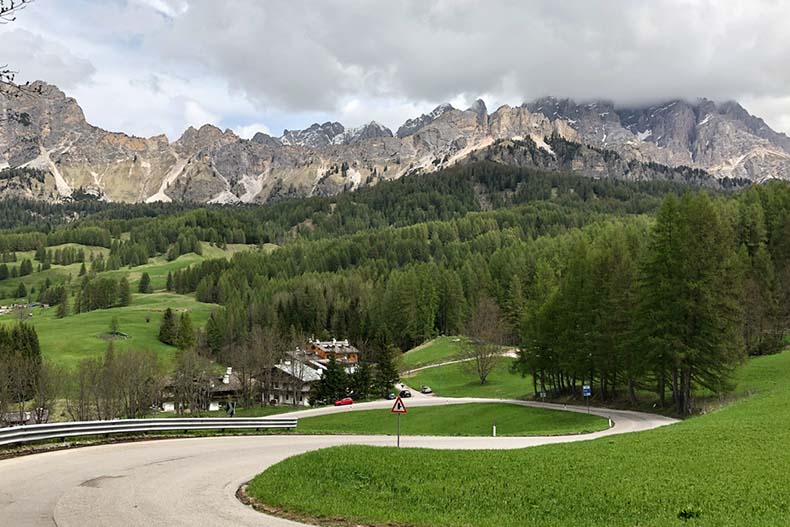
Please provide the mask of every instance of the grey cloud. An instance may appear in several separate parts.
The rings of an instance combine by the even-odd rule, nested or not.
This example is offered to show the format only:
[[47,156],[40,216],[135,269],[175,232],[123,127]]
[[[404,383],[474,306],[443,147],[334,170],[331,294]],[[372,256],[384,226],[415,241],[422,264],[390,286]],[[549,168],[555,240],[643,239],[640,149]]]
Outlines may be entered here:
[[771,1],[725,2],[672,0],[644,2],[617,0],[593,2],[438,0],[409,0],[394,2],[388,0],[266,1],[228,1],[221,10],[210,0],[192,0],[188,10],[174,20],[171,30],[151,44],[173,60],[187,61],[227,78],[230,84],[258,102],[296,110],[335,110],[344,96],[385,96],[427,101],[446,100],[460,93],[479,94],[488,93],[525,99],[548,94],[584,99],[604,97],[624,104],[676,97],[736,98],[746,96],[775,96],[786,93],[790,78],[790,34],[783,28],[790,17],[790,5]]
[[70,88],[81,82],[88,80],[95,72],[95,68],[89,61],[74,55],[64,46],[24,30],[16,29],[3,34],[2,56],[10,62],[8,67],[19,72],[17,81],[43,79],[55,84],[62,88]]

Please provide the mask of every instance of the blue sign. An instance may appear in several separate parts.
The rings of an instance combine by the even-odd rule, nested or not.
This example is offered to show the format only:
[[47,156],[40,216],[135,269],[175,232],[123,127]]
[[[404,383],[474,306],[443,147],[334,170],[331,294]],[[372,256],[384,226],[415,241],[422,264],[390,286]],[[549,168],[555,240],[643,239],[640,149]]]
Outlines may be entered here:
[[591,395],[591,387],[588,385],[584,385],[583,388],[583,396],[586,397],[590,397]]

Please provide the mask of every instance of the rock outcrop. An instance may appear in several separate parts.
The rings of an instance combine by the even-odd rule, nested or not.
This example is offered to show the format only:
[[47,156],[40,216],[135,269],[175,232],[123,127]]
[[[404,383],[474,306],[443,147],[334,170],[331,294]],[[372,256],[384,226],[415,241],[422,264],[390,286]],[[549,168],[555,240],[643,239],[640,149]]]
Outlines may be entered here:
[[317,123],[303,130],[286,130],[280,139],[260,132],[248,141],[208,124],[197,129],[190,127],[172,144],[163,136],[141,138],[103,130],[89,124],[77,102],[52,85],[39,82],[14,97],[0,95],[0,167],[23,167],[40,170],[43,175],[22,180],[16,171],[0,178],[0,192],[50,200],[66,197],[76,190],[114,201],[266,202],[290,197],[332,194],[419,172],[428,172],[469,160],[485,158],[500,162],[556,170],[571,170],[595,177],[627,179],[679,179],[698,182],[726,178],[759,182],[771,178],[790,179],[790,138],[773,130],[734,101],[717,104],[705,99],[693,102],[679,100],[646,107],[625,108],[603,101],[580,104],[570,100],[547,97],[517,107],[504,105],[491,113],[481,99],[464,111],[443,103],[431,112],[405,122],[395,133],[375,121],[351,130],[336,122]]

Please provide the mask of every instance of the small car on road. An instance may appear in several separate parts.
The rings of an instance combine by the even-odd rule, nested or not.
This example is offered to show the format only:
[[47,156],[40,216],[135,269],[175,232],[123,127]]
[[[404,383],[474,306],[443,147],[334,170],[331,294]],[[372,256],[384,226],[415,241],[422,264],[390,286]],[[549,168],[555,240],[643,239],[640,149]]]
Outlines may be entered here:
[[335,401],[334,405],[337,406],[351,405],[353,403],[353,399],[350,397],[345,397],[347,398],[340,399]]
[[421,389],[421,393],[426,394],[431,394],[433,393],[431,388],[428,386],[423,386]]
[[396,397],[394,393],[390,392],[384,397],[388,400],[394,400]]
[[401,390],[399,394],[400,397],[403,398],[408,398],[412,397],[410,390]]

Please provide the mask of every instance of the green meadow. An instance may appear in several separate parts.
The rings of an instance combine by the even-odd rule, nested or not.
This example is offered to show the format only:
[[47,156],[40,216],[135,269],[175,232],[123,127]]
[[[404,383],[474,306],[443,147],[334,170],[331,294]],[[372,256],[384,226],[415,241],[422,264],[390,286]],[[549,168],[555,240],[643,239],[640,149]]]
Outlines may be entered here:
[[435,339],[413,349],[403,354],[401,358],[401,370],[406,371],[425,366],[453,360],[456,359],[461,352],[461,342],[460,337],[454,336],[443,336]]
[[508,451],[446,451],[353,446],[324,449],[285,460],[255,478],[248,491],[268,505],[299,514],[365,524],[428,527],[468,526],[473,527],[518,526],[560,527],[569,525],[602,526],[777,526],[790,524],[790,448],[790,352],[777,355],[751,359],[740,371],[736,402],[677,424],[645,432],[608,437],[591,441]]
[[[457,436],[492,436],[492,425],[496,424],[498,436],[554,435],[597,431],[608,428],[608,420],[596,416],[563,411],[532,408],[506,403],[471,403],[424,407],[411,407],[401,418],[401,435]],[[303,433],[396,435],[398,417],[388,409],[350,411],[300,419],[297,431]]]
[[[177,348],[158,342],[159,326],[163,312],[169,307],[178,313],[189,312],[195,327],[202,327],[216,305],[197,302],[192,295],[180,295],[165,291],[167,274],[211,258],[229,258],[239,251],[256,250],[255,245],[229,244],[225,250],[204,242],[201,256],[191,252],[169,262],[164,256],[152,257],[146,265],[103,272],[98,275],[118,279],[126,275],[134,292],[131,305],[70,315],[62,319],[56,317],[56,308],[34,308],[26,320],[35,326],[40,340],[43,357],[70,369],[83,358],[100,356],[108,347],[107,333],[112,319],[117,316],[121,331],[129,337],[113,339],[115,349],[121,350],[133,347],[156,351],[165,366],[171,365]],[[65,266],[53,265],[50,269],[19,278],[9,278],[0,282],[0,295],[5,297],[0,302],[4,305],[28,301],[9,296],[22,280],[28,289],[37,288],[48,278],[54,286],[71,276],[70,287],[72,291],[80,283],[78,275],[81,263]],[[84,248],[86,259],[91,255],[110,254],[107,248],[67,244],[48,248],[53,250],[67,246]],[[149,273],[154,294],[136,294],[140,278],[144,272]],[[7,265],[16,266],[25,258],[33,259],[34,251],[17,252],[17,262]],[[0,315],[0,323],[6,324],[15,323],[18,317],[14,314]],[[268,245],[263,250],[271,250],[276,246]],[[35,270],[39,262],[34,262]],[[31,296],[35,300],[35,291]]]
[[510,367],[515,359],[503,357],[487,378],[486,384],[481,384],[479,379],[475,373],[469,370],[469,366],[464,363],[457,363],[434,367],[419,371],[413,375],[404,377],[403,382],[415,389],[419,389],[423,386],[429,386],[436,395],[451,397],[481,397],[503,399],[526,399],[533,394],[531,378],[510,372]]

